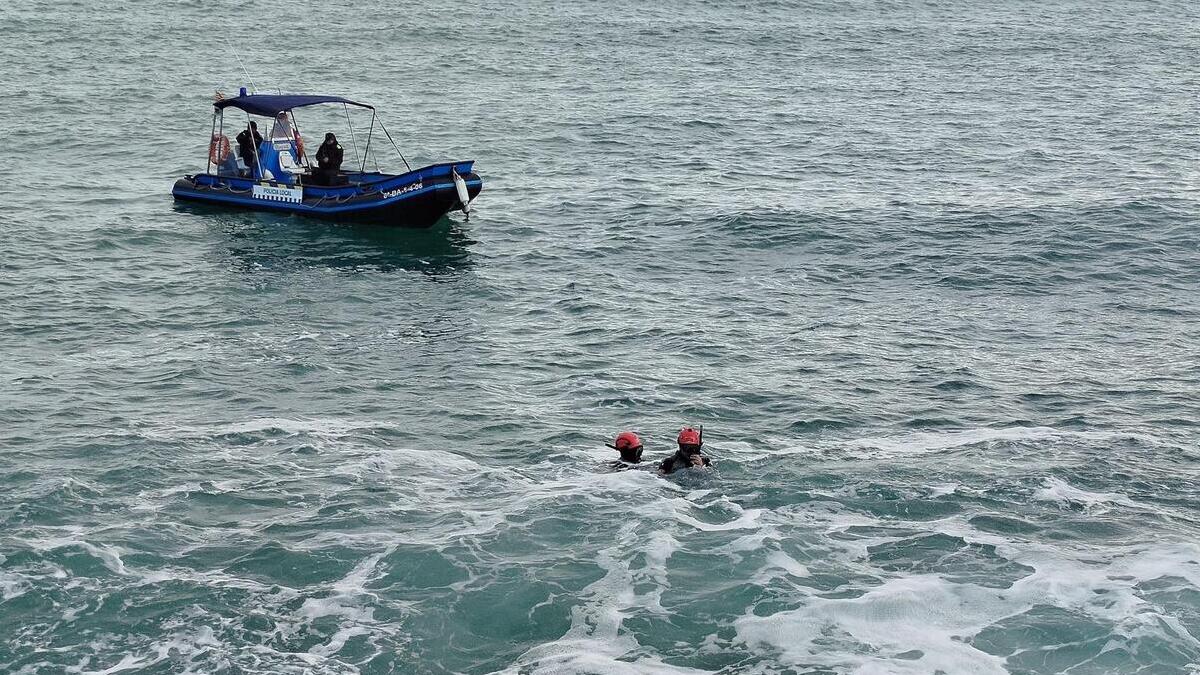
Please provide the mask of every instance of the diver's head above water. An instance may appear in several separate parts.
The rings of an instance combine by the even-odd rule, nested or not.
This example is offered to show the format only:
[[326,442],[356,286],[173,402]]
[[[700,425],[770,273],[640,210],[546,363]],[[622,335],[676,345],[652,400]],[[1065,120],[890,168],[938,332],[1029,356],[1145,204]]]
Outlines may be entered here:
[[605,445],[616,450],[621,454],[621,461],[632,463],[639,463],[642,457],[643,445],[640,439],[636,433],[629,431],[623,431],[617,435],[613,443]]
[[676,454],[664,461],[660,468],[663,473],[670,473],[677,468],[690,466],[697,467],[711,466],[711,460],[702,454],[703,442],[702,428],[698,430],[691,427],[683,427],[677,437],[678,449]]
[[686,455],[697,455],[701,453],[702,445],[702,437],[699,431],[691,427],[684,427],[679,433],[677,440],[680,453]]

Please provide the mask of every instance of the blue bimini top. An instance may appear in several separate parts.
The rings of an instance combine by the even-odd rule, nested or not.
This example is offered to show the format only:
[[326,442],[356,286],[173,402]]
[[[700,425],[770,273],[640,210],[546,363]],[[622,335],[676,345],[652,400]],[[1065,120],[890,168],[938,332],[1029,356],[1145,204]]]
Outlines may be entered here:
[[217,101],[213,104],[215,108],[220,109],[231,107],[241,109],[249,113],[267,117],[275,117],[281,112],[289,111],[294,108],[326,103],[341,103],[374,110],[373,106],[356,102],[337,96],[313,95],[274,95],[253,94],[242,96],[227,98]]

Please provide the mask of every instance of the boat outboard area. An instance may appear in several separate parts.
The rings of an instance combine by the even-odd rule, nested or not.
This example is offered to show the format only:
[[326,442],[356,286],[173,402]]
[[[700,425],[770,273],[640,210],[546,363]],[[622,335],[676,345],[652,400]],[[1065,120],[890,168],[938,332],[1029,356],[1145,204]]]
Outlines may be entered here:
[[[482,179],[473,171],[474,160],[440,163],[412,169],[372,106],[332,95],[248,94],[243,87],[237,97],[218,96],[213,104],[213,121],[206,171],[177,179],[171,194],[177,199],[237,208],[284,212],[332,220],[420,228],[429,227],[456,209],[469,217],[472,202],[482,189]],[[341,137],[350,140],[354,153],[347,153],[335,133],[325,133],[322,142],[306,145],[293,111],[310,106],[336,106],[343,109],[348,129]],[[368,158],[378,161],[371,144],[382,136],[393,149],[406,169],[399,174],[367,169]],[[371,115],[362,154],[351,120],[350,108],[370,111]]]

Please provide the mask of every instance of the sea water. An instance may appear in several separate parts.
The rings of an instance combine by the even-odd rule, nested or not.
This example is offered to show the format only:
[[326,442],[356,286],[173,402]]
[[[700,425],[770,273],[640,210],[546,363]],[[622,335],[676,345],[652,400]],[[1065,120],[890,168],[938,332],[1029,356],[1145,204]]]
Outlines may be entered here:
[[[1200,656],[1200,403],[1200,130],[1200,5],[1188,2],[513,2],[466,4],[15,1],[0,6],[0,181],[0,671],[7,673],[1195,673]],[[398,231],[172,204],[174,179],[203,169],[215,90],[334,94],[374,104],[411,164],[472,158],[486,185],[467,222],[457,213],[430,231]],[[603,442],[625,428],[643,434],[648,460],[665,458],[681,425],[703,423],[713,471],[660,477],[648,470],[613,471]],[[331,130],[359,163],[369,118],[343,134],[344,110],[297,112],[310,146]],[[370,165],[401,166],[389,145],[374,143]]]

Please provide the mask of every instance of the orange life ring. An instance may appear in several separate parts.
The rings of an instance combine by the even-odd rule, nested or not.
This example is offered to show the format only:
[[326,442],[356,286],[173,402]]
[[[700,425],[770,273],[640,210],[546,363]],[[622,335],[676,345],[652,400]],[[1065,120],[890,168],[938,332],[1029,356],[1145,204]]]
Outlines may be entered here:
[[224,163],[229,156],[231,149],[229,140],[225,135],[213,134],[210,144],[210,152],[209,156],[210,160],[213,164],[220,165]]

